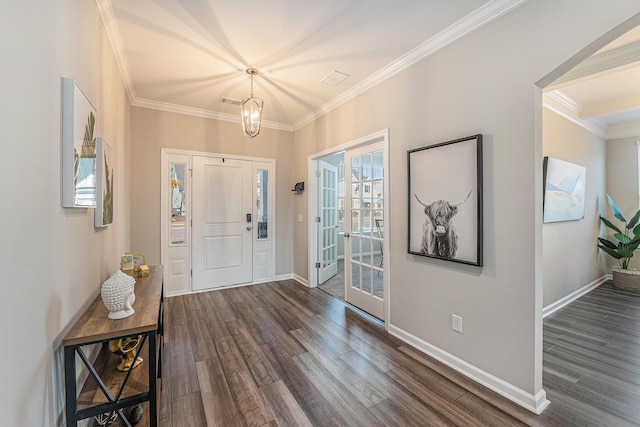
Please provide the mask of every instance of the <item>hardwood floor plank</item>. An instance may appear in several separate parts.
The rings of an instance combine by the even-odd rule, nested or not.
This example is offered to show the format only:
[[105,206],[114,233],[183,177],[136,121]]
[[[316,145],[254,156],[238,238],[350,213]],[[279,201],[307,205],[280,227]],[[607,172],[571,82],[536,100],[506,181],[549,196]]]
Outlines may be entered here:
[[[377,368],[361,355],[354,351],[339,356],[357,372],[378,388],[386,396],[388,400],[393,402],[398,406],[409,412],[429,426],[453,426],[454,424],[447,420],[439,413],[406,389]],[[387,416],[383,416],[382,420]]]
[[206,426],[206,421],[200,391],[189,394],[180,396],[176,398],[172,399],[172,406],[173,424],[182,427],[199,427]]
[[536,419],[536,415],[495,392],[452,369],[440,362],[423,354],[418,350],[405,346],[401,346],[399,350],[415,359],[467,391],[477,396],[486,402],[500,409],[515,418],[531,426],[542,426]]
[[491,405],[487,405],[485,401],[471,393],[466,393],[456,400],[456,404],[466,409],[475,418],[481,418],[489,425],[505,427],[511,427],[526,426],[526,423],[520,421],[501,410]]
[[334,380],[332,376],[312,354],[304,353],[293,358],[302,371],[316,387],[335,411],[351,426],[371,427],[372,426],[383,426],[383,424],[368,411],[349,390]]
[[235,343],[231,337],[224,337],[215,341],[216,350],[228,385],[244,424],[248,426],[259,426],[273,420],[273,416],[267,407],[261,394],[258,389],[248,368],[245,364]]
[[313,384],[301,371],[293,359],[297,354],[286,352],[286,348],[281,347],[276,343],[267,344],[262,347],[264,353],[285,384],[313,425],[336,426],[348,426],[347,422],[343,420],[341,416],[335,412]]
[[195,367],[195,362],[193,357],[192,346],[188,330],[188,324],[178,323],[171,327],[172,338],[171,341],[172,350],[170,356],[171,372],[172,376],[171,381],[171,388],[172,398],[190,394],[199,391],[199,387]]
[[246,364],[250,371],[257,386],[261,387],[279,380],[279,376],[271,366],[269,362],[258,345],[253,339],[243,322],[238,320],[227,323],[228,329],[245,361]]
[[242,426],[241,419],[230,391],[225,379],[224,373],[217,357],[195,363],[196,366],[207,427],[225,427]]
[[587,404],[591,407],[606,411],[608,413],[636,424],[640,424],[640,411],[638,407],[632,406],[620,400],[616,397],[612,398],[604,393],[599,389],[592,389],[588,387],[583,387],[582,382],[575,383],[568,381],[561,377],[545,372],[543,376],[545,387],[552,388],[558,391],[562,391],[564,394]]
[[277,425],[288,426],[312,427],[312,424],[304,412],[300,407],[291,393],[283,381],[280,380],[264,386],[259,389],[270,407],[275,419]]
[[220,290],[166,299],[167,317],[160,420],[166,426],[244,425],[263,426],[300,425],[329,426],[375,425],[478,426],[624,426],[640,424],[640,294],[617,290],[605,284],[543,320],[543,386],[551,403],[544,413],[537,416],[387,333],[380,323],[319,290],[306,288],[294,281],[287,280],[246,287]]
[[420,419],[410,411],[402,407],[390,400],[386,399],[368,409],[385,425],[388,426],[400,426],[415,427],[432,426],[438,424],[430,424],[425,421]]
[[357,398],[367,409],[385,399],[385,396],[364,378],[350,368],[342,359],[338,358],[336,354],[329,351],[318,345],[308,332],[303,328],[292,332],[296,337],[309,351],[315,358],[319,362],[323,365],[325,369],[331,373],[335,379],[339,382]]
[[350,347],[364,357],[381,370],[385,372],[400,366],[400,365],[394,362],[384,354],[362,340],[357,336],[351,333],[343,327],[329,320],[324,315],[319,315],[318,317],[324,328],[336,337],[341,340]]
[[466,411],[464,408],[454,403],[454,401],[444,398],[413,377],[401,367],[387,372],[387,375],[419,398],[420,401],[426,402],[441,415],[455,425],[469,425],[484,426],[488,427],[492,425],[484,420],[474,416]]

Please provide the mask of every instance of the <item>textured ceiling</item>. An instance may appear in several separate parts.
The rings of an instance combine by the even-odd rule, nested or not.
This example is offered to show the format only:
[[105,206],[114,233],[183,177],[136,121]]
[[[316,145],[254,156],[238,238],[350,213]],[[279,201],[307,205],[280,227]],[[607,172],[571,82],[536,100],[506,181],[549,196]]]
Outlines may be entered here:
[[[98,0],[98,5],[133,105],[137,105],[235,121],[239,121],[239,106],[218,102],[223,97],[238,100],[248,97],[250,88],[246,68],[255,66],[261,73],[255,80],[254,95],[264,99],[264,117],[266,126],[293,130],[432,52],[519,5],[526,0],[408,0],[400,1],[378,0],[278,0],[266,1],[248,0],[235,2],[218,0]],[[335,70],[349,75],[344,81],[334,86],[323,84],[322,80]]]

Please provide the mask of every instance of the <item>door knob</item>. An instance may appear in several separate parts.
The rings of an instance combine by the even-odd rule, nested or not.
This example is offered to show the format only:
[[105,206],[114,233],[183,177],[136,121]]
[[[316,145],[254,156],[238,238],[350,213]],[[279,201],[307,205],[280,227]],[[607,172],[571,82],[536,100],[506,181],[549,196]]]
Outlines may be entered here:
[[350,233],[349,232],[345,232],[344,235],[345,238],[349,238],[350,237]]
[[252,229],[252,227],[251,226],[247,226],[246,230],[247,229],[249,231],[253,230]]

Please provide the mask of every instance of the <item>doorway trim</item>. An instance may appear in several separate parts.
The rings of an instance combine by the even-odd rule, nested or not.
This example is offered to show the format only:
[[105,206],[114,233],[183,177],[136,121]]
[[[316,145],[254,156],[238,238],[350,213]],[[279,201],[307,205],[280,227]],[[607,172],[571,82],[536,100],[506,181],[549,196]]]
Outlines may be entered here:
[[[308,156],[308,252],[308,285],[312,288],[319,286],[315,263],[318,258],[318,243],[315,220],[313,221],[318,208],[317,198],[316,171],[315,164],[318,159],[328,155],[382,141],[385,153],[383,184],[384,199],[383,216],[387,222],[391,224],[390,212],[389,171],[390,159],[389,140],[390,132],[389,127],[381,130],[313,154]],[[390,298],[389,294],[390,282],[390,265],[391,253],[389,248],[391,232],[390,227],[386,227],[382,250],[385,255],[383,261],[384,279],[383,283],[385,330],[390,323]]]
[[[252,169],[253,173],[252,196],[255,203],[256,193],[256,178],[255,174],[256,168],[268,170],[269,174],[268,200],[269,210],[268,228],[271,254],[270,267],[270,277],[257,280],[252,278],[252,282],[201,290],[193,291],[193,276],[189,276],[188,289],[173,291],[164,289],[167,296],[173,296],[210,291],[214,289],[220,289],[251,285],[276,280],[276,240],[277,236],[276,221],[276,205],[277,191],[276,184],[277,176],[276,159],[207,152],[195,151],[161,147],[160,174],[160,205],[161,213],[160,217],[161,239],[160,255],[161,263],[164,267],[166,278],[167,260],[167,248],[169,239],[167,223],[168,215],[165,211],[165,207],[169,205],[168,196],[162,184],[168,182],[169,173],[165,167],[172,155],[188,156],[189,181],[187,205],[188,219],[190,223],[192,208],[192,189],[191,174],[193,167],[193,157],[197,156],[212,157],[223,157],[228,159],[247,160],[253,163]],[[188,232],[189,270],[193,265],[191,253],[192,249],[191,237],[191,225],[189,225]],[[255,243],[252,252],[252,263],[255,263]],[[253,239],[256,240],[257,224],[254,228]],[[255,277],[255,267],[253,273]]]

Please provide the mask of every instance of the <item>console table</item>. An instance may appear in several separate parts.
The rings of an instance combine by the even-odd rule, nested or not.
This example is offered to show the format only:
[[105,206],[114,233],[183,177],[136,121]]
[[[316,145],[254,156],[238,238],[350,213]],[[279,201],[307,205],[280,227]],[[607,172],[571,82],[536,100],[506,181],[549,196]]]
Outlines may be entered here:
[[[62,341],[64,349],[66,415],[67,426],[77,426],[77,421],[105,413],[117,413],[120,420],[126,427],[131,425],[125,414],[126,410],[131,410],[135,405],[143,404],[144,414],[140,425],[158,426],[159,395],[161,376],[164,303],[163,286],[163,266],[151,266],[149,276],[144,278],[136,278],[135,291],[136,298],[133,306],[135,313],[129,317],[117,320],[108,319],[108,312],[99,294]],[[109,352],[108,341],[132,336],[143,336],[136,350],[144,360],[139,366],[126,372],[120,372],[115,369],[121,358]],[[77,357],[88,368],[89,375],[78,395],[76,385],[77,377],[76,368]],[[87,358],[83,346],[102,344],[101,350],[93,363]]]

